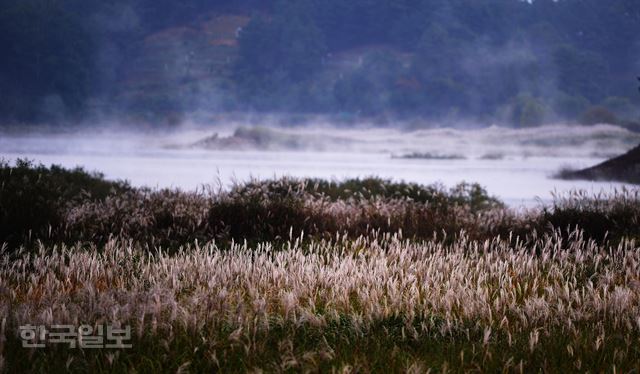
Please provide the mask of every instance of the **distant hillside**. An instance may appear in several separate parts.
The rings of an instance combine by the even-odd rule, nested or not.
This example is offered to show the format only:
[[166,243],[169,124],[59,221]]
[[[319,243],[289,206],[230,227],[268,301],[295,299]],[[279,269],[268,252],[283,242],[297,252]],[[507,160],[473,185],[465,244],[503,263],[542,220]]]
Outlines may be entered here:
[[640,2],[624,0],[534,0],[192,0],[57,0],[0,0],[0,121],[67,121],[93,115],[142,118],[153,124],[196,113],[224,113],[235,112],[325,115],[356,119],[386,118],[391,119],[419,118],[440,121],[531,126],[561,121],[585,123],[616,123],[632,129],[639,127],[640,103],[636,90],[637,58],[640,53]]
[[233,96],[229,88],[233,85],[231,71],[238,54],[238,39],[240,32],[250,21],[249,16],[230,14],[210,14],[198,22],[182,26],[163,29],[153,33],[141,40],[131,57],[130,63],[124,64],[117,88],[119,104],[135,111],[145,111],[165,113],[191,111],[204,107],[221,110],[224,105],[223,94]]

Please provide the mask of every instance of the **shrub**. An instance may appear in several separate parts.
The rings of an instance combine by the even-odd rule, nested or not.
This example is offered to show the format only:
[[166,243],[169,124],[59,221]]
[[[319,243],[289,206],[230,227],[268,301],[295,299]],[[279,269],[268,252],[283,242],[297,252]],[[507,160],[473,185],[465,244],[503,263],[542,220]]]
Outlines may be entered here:
[[112,182],[104,180],[103,175],[98,173],[89,173],[80,168],[70,170],[54,165],[49,168],[42,165],[37,165],[25,160],[17,160],[14,167],[5,162],[0,160],[0,243],[5,242],[13,246],[21,244],[30,237],[45,237],[51,235],[49,227],[60,227],[63,223],[63,208],[83,200],[102,200],[108,196],[130,190],[128,184],[121,182]]
[[114,236],[125,237],[152,247],[177,248],[186,242],[197,240],[208,240],[206,215],[212,201],[207,195],[199,193],[186,193],[175,190],[158,190],[138,189],[110,196],[103,200],[93,201],[83,201],[67,208],[63,226],[59,228],[62,233],[59,239],[66,242],[85,241],[93,243],[104,243]]
[[114,237],[131,240],[147,248],[161,248],[174,252],[187,243],[215,239],[221,248],[228,248],[232,241],[238,242],[284,244],[292,237],[299,237],[303,232],[305,240],[331,239],[340,234],[353,239],[399,232],[407,239],[420,241],[435,238],[451,242],[462,232],[472,240],[487,240],[497,236],[528,241],[535,240],[537,233],[583,229],[585,237],[601,242],[607,239],[618,242],[626,238],[639,238],[640,205],[637,193],[628,191],[610,196],[590,196],[580,193],[557,198],[551,206],[525,212],[510,210],[476,184],[460,184],[450,189],[437,185],[422,185],[375,178],[353,179],[338,181],[286,178],[237,184],[231,190],[214,193],[185,192],[177,190],[134,189],[124,183],[105,181],[100,174],[89,174],[80,169],[66,170],[56,166],[49,168],[19,161],[14,168],[4,163],[0,171],[2,183],[0,198],[1,240],[8,243],[10,249],[37,239],[51,244],[85,242],[100,246]]
[[291,229],[295,230],[297,236],[302,232],[307,216],[304,205],[304,200],[295,194],[281,194],[275,193],[265,194],[259,189],[247,190],[239,194],[236,190],[230,194],[218,199],[210,208],[207,215],[209,232],[217,239],[223,242],[233,240],[238,241],[247,240],[252,242],[280,240],[288,237]]
[[241,194],[255,188],[260,188],[269,196],[275,194],[279,196],[307,193],[314,197],[325,197],[333,201],[352,199],[364,200],[376,197],[390,199],[405,199],[420,203],[427,203],[431,205],[444,207],[451,204],[470,205],[473,211],[504,206],[498,199],[490,196],[484,188],[477,184],[461,183],[448,191],[442,186],[436,185],[422,185],[417,183],[401,182],[395,182],[391,180],[374,177],[360,178],[346,179],[342,181],[330,181],[322,179],[312,178],[303,179],[289,178],[267,181],[256,181],[236,187],[235,191]]

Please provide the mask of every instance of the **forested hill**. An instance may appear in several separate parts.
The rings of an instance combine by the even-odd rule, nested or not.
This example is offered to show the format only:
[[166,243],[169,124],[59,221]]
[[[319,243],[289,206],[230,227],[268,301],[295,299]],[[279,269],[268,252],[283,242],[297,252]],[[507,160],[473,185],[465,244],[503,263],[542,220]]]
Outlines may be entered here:
[[146,119],[168,119],[195,112],[264,112],[330,114],[344,118],[387,116],[438,119],[471,119],[527,126],[560,119],[585,122],[615,122],[631,126],[639,115],[635,76],[640,72],[640,2],[636,0],[480,0],[217,0],[0,0],[0,116],[3,122],[71,120],[93,115],[110,116],[126,115]]

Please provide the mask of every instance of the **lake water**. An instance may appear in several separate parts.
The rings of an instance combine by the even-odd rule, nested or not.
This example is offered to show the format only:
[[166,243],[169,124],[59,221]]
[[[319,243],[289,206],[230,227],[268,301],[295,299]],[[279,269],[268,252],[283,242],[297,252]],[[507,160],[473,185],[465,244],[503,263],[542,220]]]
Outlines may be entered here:
[[[596,164],[613,155],[620,154],[640,143],[640,136],[617,127],[601,125],[592,127],[550,126],[533,129],[517,130],[495,127],[473,130],[440,129],[411,131],[378,128],[336,129],[329,126],[283,129],[268,133],[269,141],[257,149],[230,141],[228,146],[212,149],[192,145],[198,141],[217,132],[222,138],[233,135],[234,127],[216,128],[187,128],[156,134],[130,132],[119,129],[96,131],[51,131],[47,133],[0,133],[0,157],[11,162],[18,158],[26,158],[47,164],[57,164],[69,167],[81,166],[88,170],[103,172],[109,179],[125,179],[137,186],[164,187],[195,189],[205,184],[228,186],[235,181],[241,182],[253,178],[265,179],[282,176],[317,177],[332,179],[373,176],[428,184],[435,183],[451,186],[463,181],[480,183],[491,193],[514,207],[531,206],[551,200],[553,190],[560,193],[575,189],[584,189],[594,193],[624,186],[618,183],[599,183],[580,181],[561,181],[550,177],[563,167],[584,167]],[[292,147],[282,146],[279,137],[285,137]],[[402,158],[415,153],[431,158]]]

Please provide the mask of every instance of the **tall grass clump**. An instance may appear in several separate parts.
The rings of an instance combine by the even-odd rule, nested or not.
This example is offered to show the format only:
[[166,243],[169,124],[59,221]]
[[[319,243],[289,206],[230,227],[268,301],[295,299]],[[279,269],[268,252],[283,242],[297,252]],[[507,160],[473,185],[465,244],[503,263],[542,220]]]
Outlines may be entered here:
[[293,193],[307,192],[314,197],[325,197],[332,201],[353,199],[364,200],[373,198],[396,199],[403,199],[421,203],[428,203],[435,206],[444,207],[454,204],[470,206],[471,210],[476,211],[505,206],[497,199],[490,196],[484,188],[477,184],[462,183],[447,191],[444,187],[437,185],[423,185],[415,183],[400,182],[374,177],[358,178],[339,181],[330,181],[322,179],[312,178],[305,179],[285,178],[275,181],[255,181],[242,185],[236,186],[236,192],[242,193],[255,188],[263,188],[268,194],[284,196]]
[[578,228],[584,230],[586,236],[599,242],[609,239],[616,241],[626,238],[640,239],[640,190],[623,188],[609,193],[590,194],[584,191],[574,191],[554,196],[553,204],[543,209],[540,218],[542,224],[563,229],[568,232]]
[[461,184],[449,191],[438,185],[424,186],[415,184],[397,183],[377,178],[353,179],[338,182],[310,179],[283,178],[278,180],[256,181],[234,186],[228,193],[222,193],[215,198],[208,216],[211,229],[218,239],[249,240],[254,242],[279,240],[304,233],[309,237],[324,238],[331,237],[336,233],[346,233],[353,237],[369,234],[373,231],[390,232],[404,231],[405,235],[418,238],[430,238],[436,231],[457,232],[483,212],[503,209],[503,205],[476,185]]
[[105,181],[100,174],[89,174],[81,169],[67,170],[55,166],[47,168],[20,161],[13,167],[4,163],[0,169],[1,240],[12,250],[24,245],[31,248],[38,240],[51,244],[72,244],[77,242],[104,244],[112,237],[125,237],[145,247],[175,250],[186,242],[216,240],[221,248],[244,240],[251,244],[268,241],[275,245],[304,234],[305,239],[330,239],[337,233],[354,238],[402,231],[405,238],[416,240],[432,239],[453,240],[461,232],[475,240],[486,240],[498,236],[531,241],[536,235],[557,230],[567,233],[580,228],[587,237],[601,243],[609,240],[615,243],[627,238],[637,238],[639,234],[640,204],[636,190],[623,190],[610,194],[593,195],[578,191],[555,197],[553,204],[525,211],[509,209],[478,185],[463,183],[448,189],[439,185],[423,185],[372,178],[329,181],[314,179],[284,178],[273,180],[256,180],[233,185],[230,189],[189,191],[162,189],[132,188],[125,183]]
[[369,235],[372,231],[387,232],[403,231],[407,237],[430,238],[435,234],[456,233],[463,229],[472,235],[481,236],[491,231],[490,220],[503,220],[510,215],[499,201],[491,197],[479,185],[463,184],[448,190],[438,185],[426,186],[373,178],[328,182],[323,180],[286,178],[238,184],[227,190],[191,192],[132,188],[123,183],[106,181],[97,174],[89,174],[80,169],[66,170],[55,166],[48,168],[19,161],[15,167],[4,165],[2,171],[2,202],[9,208],[4,210],[4,220],[14,222],[13,226],[5,225],[2,239],[13,249],[22,244],[31,245],[37,240],[53,243],[71,244],[77,242],[104,243],[112,236],[126,237],[149,247],[177,248],[186,241],[217,239],[220,245],[247,240],[252,243],[263,241],[281,241],[305,233],[307,238],[328,238],[337,233],[347,233],[351,236]]

